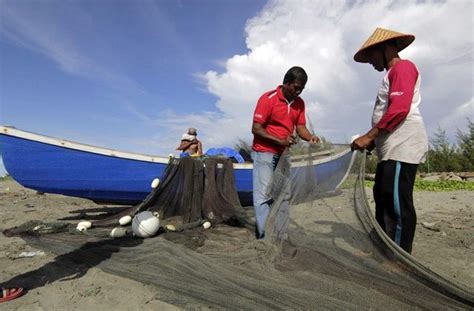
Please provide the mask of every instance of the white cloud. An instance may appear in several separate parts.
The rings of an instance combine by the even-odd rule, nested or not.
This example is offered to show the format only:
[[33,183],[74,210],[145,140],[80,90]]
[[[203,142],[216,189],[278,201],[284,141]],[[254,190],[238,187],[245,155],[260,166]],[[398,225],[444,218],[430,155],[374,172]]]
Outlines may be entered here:
[[[302,96],[306,102],[308,115],[317,133],[335,142],[346,142],[353,134],[366,132],[370,125],[370,117],[376,92],[383,75],[373,70],[370,65],[354,63],[352,56],[377,26],[414,34],[418,39],[400,55],[414,61],[420,69],[422,80],[422,112],[429,131],[435,131],[439,124],[447,130],[466,124],[465,118],[472,115],[474,52],[473,27],[473,4],[471,0],[449,1],[388,1],[275,0],[270,2],[248,22],[244,30],[248,52],[241,55],[229,55],[228,59],[220,61],[223,70],[194,73],[199,79],[199,86],[218,98],[215,104],[218,112],[179,114],[172,110],[153,112],[136,107],[132,101],[121,99],[123,109],[148,130],[156,130],[156,135],[138,142],[129,137],[123,139],[123,145],[143,144],[145,149],[166,154],[178,144],[176,140],[188,126],[196,127],[205,147],[232,145],[239,138],[250,140],[253,109],[260,95],[280,84],[287,69],[294,65],[300,65],[308,72],[309,80]],[[128,89],[139,93],[144,91],[138,83],[115,68],[108,59],[110,49],[103,48],[103,39],[96,32],[98,26],[94,19],[78,5],[68,2],[66,9],[45,12],[41,3],[3,2],[0,14],[0,33],[14,42],[49,58],[65,72],[102,83],[120,90]],[[140,20],[172,38],[177,37],[177,31],[152,3],[139,3]],[[176,38],[175,42],[185,63],[193,63],[192,49]],[[131,127],[137,126],[131,121],[127,121]],[[74,18],[74,23],[68,23],[69,18]]]
[[410,58],[420,69],[422,80],[422,109],[428,129],[435,129],[437,123],[446,125],[465,123],[465,113],[472,115],[473,71],[473,4],[469,1],[426,1],[422,2],[408,1],[358,1],[351,3],[340,1],[270,1],[258,15],[248,21],[246,28],[246,42],[249,50],[247,54],[231,56],[226,62],[221,73],[210,71],[203,75],[210,92],[219,98],[216,105],[223,114],[202,116],[212,122],[202,122],[205,139],[220,144],[237,137],[250,139],[251,118],[257,100],[262,93],[273,88],[280,83],[286,70],[293,65],[301,65],[309,75],[308,84],[302,95],[307,104],[309,116],[317,132],[334,141],[341,142],[356,133],[363,133],[369,128],[373,97],[384,75],[374,71],[370,65],[354,63],[352,56],[377,26],[417,35],[414,44],[401,53],[402,58]]
[[467,128],[467,123],[466,118],[470,118],[471,121],[474,122],[474,96],[470,100],[458,106],[451,110],[449,114],[440,119],[439,124],[440,127],[445,130],[453,136],[454,136],[459,128],[462,132],[466,132]]

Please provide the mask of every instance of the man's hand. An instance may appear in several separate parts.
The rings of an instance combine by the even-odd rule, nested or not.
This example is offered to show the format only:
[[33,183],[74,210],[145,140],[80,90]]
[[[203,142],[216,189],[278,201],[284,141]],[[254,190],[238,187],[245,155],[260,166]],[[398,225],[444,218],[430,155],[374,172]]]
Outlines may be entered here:
[[299,137],[304,140],[311,144],[316,144],[320,142],[321,140],[317,135],[313,135],[306,127],[305,125],[299,125],[296,127],[296,131]]
[[296,144],[296,140],[294,136],[291,135],[289,136],[285,139],[280,140],[280,145],[285,146],[290,146],[294,144]]
[[366,150],[370,152],[375,148],[375,140],[371,140],[373,141],[367,146]]
[[364,151],[362,150],[369,149],[369,150],[373,149],[374,145],[374,139],[369,137],[367,134],[366,134],[354,140],[351,145],[351,149],[352,151],[357,150]]
[[370,151],[374,149],[375,145],[375,138],[378,137],[381,132],[377,127],[374,127],[370,130],[364,135],[354,140],[351,145],[351,149],[352,151],[356,150],[360,150],[361,151],[366,150],[366,149]]
[[319,137],[315,135],[312,135],[309,141],[307,141],[311,144],[316,144],[320,142],[321,141]]

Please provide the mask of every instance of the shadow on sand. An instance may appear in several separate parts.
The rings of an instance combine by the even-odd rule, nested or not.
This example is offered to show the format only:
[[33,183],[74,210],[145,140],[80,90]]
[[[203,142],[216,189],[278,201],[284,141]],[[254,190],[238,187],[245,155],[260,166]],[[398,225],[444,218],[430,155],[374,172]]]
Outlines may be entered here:
[[[108,259],[122,248],[134,247],[144,242],[142,239],[130,238],[114,239],[110,239],[98,241],[87,242],[83,244],[78,248],[58,256],[54,258],[54,261],[50,262],[39,268],[14,277],[6,282],[2,282],[2,286],[7,287],[22,287],[30,291],[34,289],[59,280],[62,281],[76,279],[80,278],[86,274],[89,269],[98,265],[102,262]],[[46,237],[41,237],[41,241],[39,237],[23,237],[30,245],[34,245],[40,242],[44,245],[46,243],[53,245],[57,244],[59,248],[61,244],[56,238]]]

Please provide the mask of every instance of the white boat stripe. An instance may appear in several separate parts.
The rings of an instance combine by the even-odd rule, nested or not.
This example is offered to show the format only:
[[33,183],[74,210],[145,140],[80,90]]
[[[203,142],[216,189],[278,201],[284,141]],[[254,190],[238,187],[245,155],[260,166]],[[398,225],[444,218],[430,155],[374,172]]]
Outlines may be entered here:
[[[89,145],[56,138],[42,135],[17,129],[12,127],[0,126],[0,134],[26,139],[38,142],[70,149],[80,151],[87,152],[109,156],[133,160],[167,164],[169,160],[169,157],[155,156],[122,151]],[[327,157],[312,161],[311,165],[320,164],[331,161],[342,156],[351,151],[348,149]],[[252,163],[234,163],[234,169],[252,169],[253,167]],[[307,166],[309,161],[307,159],[302,161],[291,162],[292,167],[296,167]]]

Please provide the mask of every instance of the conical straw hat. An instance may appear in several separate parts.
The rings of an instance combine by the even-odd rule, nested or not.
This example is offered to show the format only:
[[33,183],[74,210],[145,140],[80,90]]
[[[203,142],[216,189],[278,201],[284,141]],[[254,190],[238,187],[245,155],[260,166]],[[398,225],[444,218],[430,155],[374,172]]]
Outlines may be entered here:
[[354,60],[357,62],[366,63],[368,62],[368,58],[367,49],[378,44],[391,40],[395,42],[398,51],[402,50],[412,43],[416,39],[413,35],[401,33],[381,28],[377,28],[372,35],[371,35],[354,56]]

